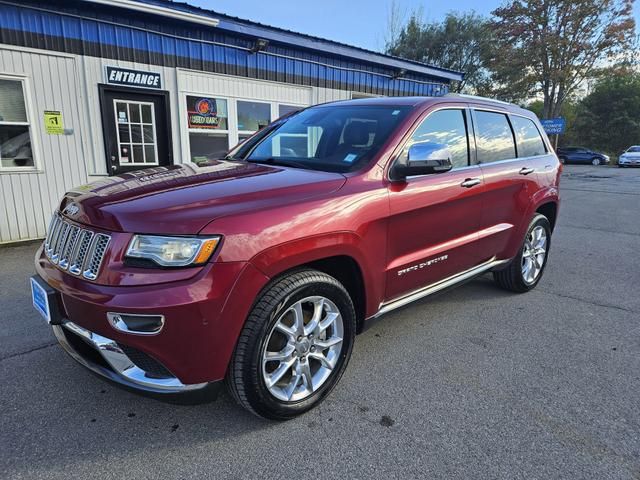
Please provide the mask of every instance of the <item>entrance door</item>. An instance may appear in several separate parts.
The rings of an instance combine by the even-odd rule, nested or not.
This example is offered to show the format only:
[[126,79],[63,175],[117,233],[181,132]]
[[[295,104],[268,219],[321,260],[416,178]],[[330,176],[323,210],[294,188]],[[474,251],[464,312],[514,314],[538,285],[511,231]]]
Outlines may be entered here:
[[143,89],[125,88],[116,88],[100,85],[100,94],[108,174],[113,175],[156,166],[167,166],[173,164],[169,121],[170,115],[169,111],[168,92],[149,92]]

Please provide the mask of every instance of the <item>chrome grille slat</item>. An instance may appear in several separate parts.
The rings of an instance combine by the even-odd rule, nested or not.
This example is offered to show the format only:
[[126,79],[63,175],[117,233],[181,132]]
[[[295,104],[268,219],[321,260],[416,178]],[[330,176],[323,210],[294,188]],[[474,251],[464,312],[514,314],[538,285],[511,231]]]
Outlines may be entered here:
[[71,226],[68,233],[68,237],[63,249],[61,251],[58,264],[61,269],[67,269],[69,264],[69,260],[70,256],[73,251],[77,241],[80,228],[76,226]]
[[90,280],[96,280],[108,246],[111,239],[110,235],[94,232],[71,223],[62,217],[59,213],[55,213],[50,223],[49,229],[45,239],[44,250],[45,254],[52,263],[74,275],[84,277]]

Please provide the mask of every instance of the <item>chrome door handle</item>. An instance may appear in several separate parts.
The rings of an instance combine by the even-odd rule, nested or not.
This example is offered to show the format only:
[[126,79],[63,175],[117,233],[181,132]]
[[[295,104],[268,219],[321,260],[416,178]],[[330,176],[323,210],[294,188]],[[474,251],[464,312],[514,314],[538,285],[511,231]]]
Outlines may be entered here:
[[460,184],[462,185],[461,186],[466,188],[470,188],[474,186],[478,185],[482,182],[480,178],[468,178]]
[[534,172],[534,168],[524,167],[519,171],[519,174],[523,175],[527,175]]

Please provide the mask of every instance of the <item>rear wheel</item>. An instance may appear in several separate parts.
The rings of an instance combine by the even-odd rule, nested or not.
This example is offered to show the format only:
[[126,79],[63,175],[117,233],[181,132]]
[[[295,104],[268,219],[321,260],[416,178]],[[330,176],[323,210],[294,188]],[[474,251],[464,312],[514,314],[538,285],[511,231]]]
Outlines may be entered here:
[[592,165],[597,166],[599,166],[601,162],[601,160],[599,158],[595,157],[592,160]]
[[335,278],[316,270],[303,270],[288,275],[274,282],[264,291],[247,319],[234,353],[228,374],[228,382],[232,394],[240,404],[258,416],[280,420],[290,419],[307,411],[321,402],[337,384],[350,358],[356,330],[356,318],[353,303],[346,290]]
[[551,232],[550,223],[544,215],[536,214],[530,224],[522,246],[517,255],[511,262],[507,268],[493,273],[494,278],[498,285],[504,289],[520,293],[526,292],[534,288],[542,277],[546,265],[550,243]]

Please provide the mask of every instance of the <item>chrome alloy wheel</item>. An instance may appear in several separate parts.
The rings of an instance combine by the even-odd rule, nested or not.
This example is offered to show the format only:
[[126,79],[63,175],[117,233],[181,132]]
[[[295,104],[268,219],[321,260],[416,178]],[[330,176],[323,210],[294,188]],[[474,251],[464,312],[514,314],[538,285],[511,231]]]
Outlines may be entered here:
[[271,394],[279,400],[286,402],[303,400],[319,389],[328,379],[337,363],[342,349],[344,330],[342,317],[336,305],[326,297],[318,296],[311,296],[295,302],[276,321],[263,348],[262,359],[262,373],[265,385]]
[[539,225],[530,232],[525,240],[522,257],[522,273],[524,281],[529,285],[535,282],[542,270],[546,259],[547,249],[547,234],[545,228]]

